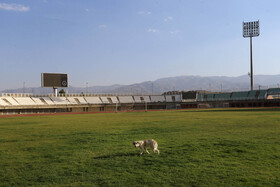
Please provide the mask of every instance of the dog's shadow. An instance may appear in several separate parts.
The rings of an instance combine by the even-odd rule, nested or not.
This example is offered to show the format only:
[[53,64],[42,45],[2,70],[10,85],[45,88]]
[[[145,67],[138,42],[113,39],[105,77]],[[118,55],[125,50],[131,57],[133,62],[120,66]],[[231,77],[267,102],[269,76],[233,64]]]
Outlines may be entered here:
[[129,152],[131,153],[118,153],[105,155],[97,156],[93,157],[93,159],[111,159],[119,157],[127,157],[138,156],[140,155],[135,153]]

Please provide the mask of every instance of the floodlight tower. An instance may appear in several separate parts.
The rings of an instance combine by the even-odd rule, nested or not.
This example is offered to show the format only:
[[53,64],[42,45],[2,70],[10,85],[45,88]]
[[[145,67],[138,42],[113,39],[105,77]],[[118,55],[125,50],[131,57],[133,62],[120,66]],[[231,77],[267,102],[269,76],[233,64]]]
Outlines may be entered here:
[[259,36],[260,32],[259,27],[259,19],[258,21],[248,22],[243,22],[243,36],[244,38],[249,37],[250,37],[250,61],[251,69],[250,67],[251,71],[250,73],[251,85],[251,90],[253,90],[253,63],[252,46],[252,37],[256,37]]

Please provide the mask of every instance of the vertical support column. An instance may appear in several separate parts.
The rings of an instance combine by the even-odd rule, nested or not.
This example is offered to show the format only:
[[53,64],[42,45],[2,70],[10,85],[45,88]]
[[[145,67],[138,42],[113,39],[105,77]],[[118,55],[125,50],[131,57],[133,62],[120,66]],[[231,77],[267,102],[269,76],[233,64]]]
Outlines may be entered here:
[[251,70],[250,74],[251,78],[250,76],[251,80],[251,90],[255,89],[254,88],[253,72],[253,61],[252,46],[252,37],[250,37],[250,62],[251,68],[250,66]]
[[145,100],[145,112],[147,112],[147,102]]
[[53,88],[54,92],[54,96],[57,97],[57,88]]

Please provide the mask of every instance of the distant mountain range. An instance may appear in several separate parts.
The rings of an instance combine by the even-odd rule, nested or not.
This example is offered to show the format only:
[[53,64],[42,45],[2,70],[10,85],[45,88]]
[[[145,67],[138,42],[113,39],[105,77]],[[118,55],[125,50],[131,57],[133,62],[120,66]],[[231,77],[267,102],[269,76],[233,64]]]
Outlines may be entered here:
[[[220,91],[226,92],[231,91],[236,91],[249,90],[250,86],[250,78],[246,75],[236,77],[218,76],[210,76],[206,77],[196,76],[181,76],[175,77],[163,78],[153,81],[148,81],[140,83],[128,85],[95,86],[86,88],[84,87],[70,87],[65,90],[69,93],[105,93],[128,94],[161,94],[164,92],[178,90],[176,91],[189,90],[197,90]],[[254,78],[254,89],[266,89],[270,87],[279,87],[280,81],[280,75],[255,75]],[[29,88],[9,89],[1,91],[1,93],[25,93],[42,94],[53,93],[52,88],[32,87],[34,88]]]

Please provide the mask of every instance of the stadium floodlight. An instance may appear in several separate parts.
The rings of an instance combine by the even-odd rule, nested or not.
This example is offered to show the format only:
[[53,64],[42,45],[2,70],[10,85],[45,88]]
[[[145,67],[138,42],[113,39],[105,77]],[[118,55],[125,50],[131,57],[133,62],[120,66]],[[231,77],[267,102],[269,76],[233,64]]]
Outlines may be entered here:
[[260,32],[259,25],[259,19],[258,21],[248,22],[243,22],[243,36],[244,38],[249,37],[250,37],[250,58],[251,70],[250,74],[251,80],[251,90],[253,90],[253,63],[252,46],[252,37],[256,37],[259,36]]
[[254,37],[259,36],[260,32],[259,27],[259,21],[255,21],[251,22],[243,22],[243,37]]

